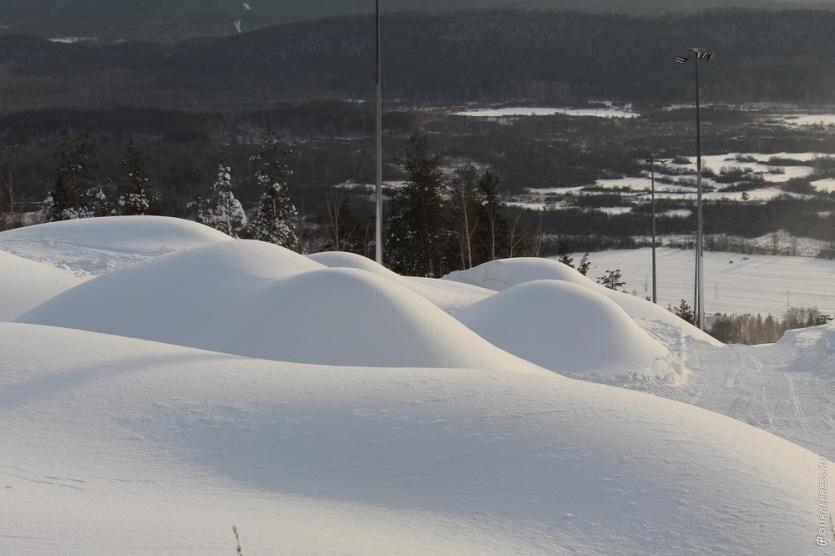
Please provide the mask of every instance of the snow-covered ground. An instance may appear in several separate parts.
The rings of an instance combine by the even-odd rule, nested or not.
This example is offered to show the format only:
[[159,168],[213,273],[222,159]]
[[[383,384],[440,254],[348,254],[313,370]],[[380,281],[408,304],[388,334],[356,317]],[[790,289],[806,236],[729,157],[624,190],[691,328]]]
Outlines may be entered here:
[[[831,531],[819,532],[819,476],[835,456],[835,325],[793,332],[775,346],[737,348],[721,345],[659,307],[631,295],[604,289],[556,260],[530,259],[499,260],[442,280],[404,278],[355,255],[327,253],[306,257],[264,243],[236,241],[191,223],[156,218],[119,218],[44,226],[0,234],[0,254],[27,273],[0,291],[0,313],[14,316],[16,296],[38,305],[14,322],[0,322],[0,554],[233,554],[232,524],[239,525],[244,554],[517,554],[650,555],[826,554],[815,538],[835,542]],[[36,287],[38,275],[51,289]]]
[[162,217],[138,217],[126,218],[112,217],[54,223],[27,227],[0,233],[0,250],[69,270],[80,276],[92,276],[164,254],[210,244],[231,239],[220,232],[187,220]]
[[[809,308],[816,307],[826,314],[835,315],[835,261],[805,257],[758,255],[742,255],[737,253],[705,252],[705,305],[707,313],[758,313],[782,316],[789,307]],[[693,300],[694,256],[693,251],[662,248],[657,250],[658,297],[661,306],[676,305],[683,299]],[[651,295],[651,248],[634,250],[612,250],[589,254],[592,264],[591,276],[596,277],[611,269],[621,269],[626,284],[625,290],[643,296]]]
[[[830,193],[835,190],[835,180],[827,178],[816,179],[815,160],[821,158],[832,158],[833,154],[812,152],[763,154],[759,153],[732,153],[703,156],[703,166],[717,175],[726,174],[726,179],[720,180],[705,175],[702,181],[705,186],[711,189],[703,194],[707,202],[729,201],[733,202],[764,203],[782,196],[808,200],[814,196],[784,190],[785,184],[794,179],[810,179],[817,193]],[[628,204],[646,204],[650,203],[651,180],[649,171],[643,171],[641,176],[601,179],[585,186],[534,188],[528,189],[511,200],[510,205],[535,210],[544,210],[547,201],[551,203],[550,208],[557,210],[572,208],[571,197],[620,194],[625,206],[599,209],[610,214],[623,214],[631,211],[633,207]],[[677,161],[669,161],[656,172],[656,198],[686,202],[694,202],[696,198],[696,162],[694,156]],[[664,168],[674,170],[666,174]],[[738,185],[745,183],[744,191]],[[728,179],[728,172],[734,176]]]
[[603,105],[599,107],[576,108],[570,107],[509,107],[468,110],[455,113],[454,115],[468,117],[491,118],[526,117],[537,116],[551,116],[559,114],[577,117],[616,118],[632,119],[641,116],[632,110],[631,106],[621,107],[610,105]]

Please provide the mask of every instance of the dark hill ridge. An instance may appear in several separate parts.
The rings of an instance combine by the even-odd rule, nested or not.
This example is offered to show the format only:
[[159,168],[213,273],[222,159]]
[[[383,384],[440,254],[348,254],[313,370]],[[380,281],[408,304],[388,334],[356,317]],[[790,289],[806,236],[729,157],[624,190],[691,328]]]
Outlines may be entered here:
[[[491,10],[438,15],[399,14],[386,19],[385,86],[388,97],[410,102],[523,101],[577,102],[591,97],[638,102],[679,102],[690,98],[691,74],[671,61],[689,45],[706,45],[720,54],[705,70],[705,97],[710,101],[747,102],[760,101],[835,104],[835,12],[726,10],[699,14],[646,17],[575,13],[539,13]],[[255,107],[277,101],[366,98],[370,95],[373,53],[373,20],[365,15],[288,24],[225,38],[193,40],[173,45],[143,42],[59,44],[31,37],[0,36],[0,70],[15,76],[0,89],[0,111],[50,107],[95,108],[130,105],[168,107]]]
[[[0,28],[7,27],[6,32],[32,34],[48,37],[89,37],[163,40],[174,42],[197,36],[214,36],[235,34],[234,21],[241,20],[245,31],[297,21],[369,13],[373,8],[373,0],[219,0],[58,0],[5,0],[0,11]],[[703,0],[698,3],[666,0],[419,0],[381,0],[387,13],[408,11],[431,12],[478,9],[509,8],[529,10],[573,10],[597,13],[650,14],[691,11],[712,8],[735,7],[765,8],[806,7],[826,7],[832,4],[821,0]]]

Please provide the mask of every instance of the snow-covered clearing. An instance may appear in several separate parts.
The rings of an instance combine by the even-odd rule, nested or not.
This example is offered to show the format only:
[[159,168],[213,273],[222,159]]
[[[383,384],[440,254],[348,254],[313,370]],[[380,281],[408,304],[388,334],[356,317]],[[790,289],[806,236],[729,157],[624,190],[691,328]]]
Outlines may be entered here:
[[512,107],[468,110],[455,113],[455,116],[487,118],[501,118],[564,115],[578,117],[617,118],[633,119],[641,115],[632,110],[631,106],[621,107],[606,104],[606,106],[582,108],[562,107]]
[[[736,253],[705,252],[705,306],[708,313],[758,313],[782,316],[789,307],[816,307],[826,314],[835,315],[835,261],[806,257],[759,255],[744,255]],[[661,248],[657,252],[658,299],[661,306],[676,305],[683,299],[693,301],[694,257],[693,251]],[[643,296],[651,295],[651,248],[634,250],[613,250],[589,254],[592,264],[591,276],[596,277],[611,269],[621,269],[626,283],[625,290]]]
[[790,333],[779,345],[740,348],[721,345],[658,306],[628,294],[607,290],[557,261],[537,259],[498,261],[440,280],[402,277],[358,256],[331,252],[305,257],[262,242],[235,241],[192,223],[153,218],[119,218],[44,226],[0,234],[0,263],[20,274],[0,297],[0,314],[15,315],[17,298],[40,304],[17,321],[0,324],[0,554],[233,554],[232,524],[239,525],[245,554],[424,554],[661,555],[816,554],[818,478],[823,455],[835,459],[835,325]]

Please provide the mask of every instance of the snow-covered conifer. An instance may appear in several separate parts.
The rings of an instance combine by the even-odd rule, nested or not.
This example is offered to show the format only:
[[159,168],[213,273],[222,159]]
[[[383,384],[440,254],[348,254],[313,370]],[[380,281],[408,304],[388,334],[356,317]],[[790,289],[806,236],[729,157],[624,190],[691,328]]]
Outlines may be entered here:
[[293,173],[288,164],[288,157],[291,151],[274,132],[269,132],[257,154],[250,159],[259,166],[254,177],[264,190],[247,231],[247,235],[253,239],[276,244],[292,250],[299,250],[299,240],[295,229],[298,213],[289,196],[288,187],[288,179]]
[[218,167],[217,177],[204,196],[200,196],[187,206],[192,209],[196,221],[221,231],[236,238],[247,223],[247,217],[241,204],[235,197],[232,191],[232,177],[231,168],[222,161]]
[[117,210],[121,215],[141,215],[148,214],[157,201],[157,194],[150,186],[150,182],[145,170],[145,160],[131,141],[128,147],[127,157],[122,164],[125,172],[120,185],[120,193]]

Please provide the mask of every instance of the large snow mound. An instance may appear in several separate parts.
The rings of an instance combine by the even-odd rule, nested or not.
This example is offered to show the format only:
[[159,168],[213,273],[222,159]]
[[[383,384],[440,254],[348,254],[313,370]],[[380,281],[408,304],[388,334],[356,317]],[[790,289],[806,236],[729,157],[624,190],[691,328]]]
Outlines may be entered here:
[[787,331],[776,346],[795,354],[791,365],[787,365],[786,369],[797,370],[802,370],[822,375],[829,374],[835,379],[835,322],[829,325]]
[[610,290],[594,282],[567,265],[551,259],[524,258],[491,261],[472,269],[450,273],[445,279],[500,291],[528,282],[540,280],[558,280],[582,286],[607,297],[617,304],[642,328],[676,354],[684,353],[688,348],[687,344],[693,341],[718,346],[723,345],[707,334],[679,318],[664,308],[639,297],[622,292]]
[[232,525],[238,524],[246,554],[489,554],[678,555],[801,554],[813,550],[817,526],[819,459],[812,453],[753,427],[697,408],[627,390],[568,379],[552,373],[528,374],[496,370],[316,367],[244,358],[64,329],[0,323],[0,486],[0,552],[7,554],[127,555],[142,554],[233,554]]
[[364,270],[398,282],[427,299],[444,310],[453,314],[463,308],[493,295],[495,291],[465,283],[425,278],[401,276],[365,257],[355,254],[343,252],[324,252],[308,256],[313,260],[331,268],[352,268]]
[[636,380],[659,379],[669,383],[680,384],[685,380],[685,371],[666,348],[647,334],[614,302],[597,292],[574,283],[554,280],[539,280],[513,287],[459,312],[458,317],[467,326],[498,347],[546,368],[563,371],[589,379],[607,382],[632,382]]
[[252,241],[232,241],[168,255],[100,276],[47,302],[18,319],[22,322],[59,326],[164,342],[233,354],[304,363],[379,366],[416,366],[493,368],[516,363],[516,359],[488,343],[434,305],[393,280],[363,270],[326,268],[310,259],[273,245]]
[[70,269],[81,275],[97,275],[160,255],[181,250],[189,249],[231,239],[223,233],[192,221],[167,217],[145,216],[121,216],[77,220],[51,223],[27,227],[0,233],[0,249],[28,258],[48,263],[54,266]]
[[41,263],[28,260],[0,250],[0,299],[0,321],[9,321],[14,320],[26,312],[53,297],[81,283],[81,279],[68,272]]
[[571,282],[577,284],[593,284],[593,282],[569,266],[554,260],[541,258],[515,258],[490,261],[468,270],[452,272],[444,278],[450,280],[470,284],[493,290],[500,291],[527,282],[541,280],[559,280]]

